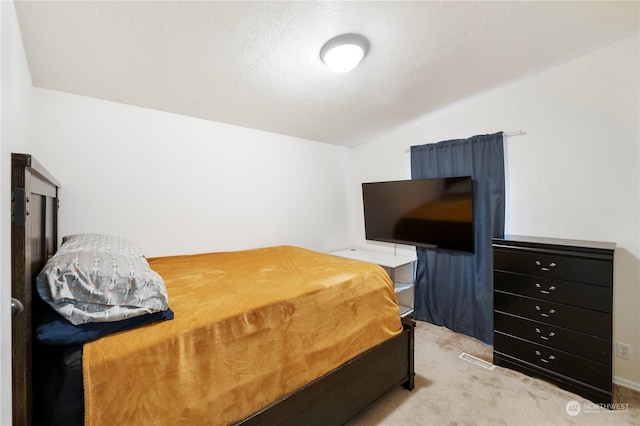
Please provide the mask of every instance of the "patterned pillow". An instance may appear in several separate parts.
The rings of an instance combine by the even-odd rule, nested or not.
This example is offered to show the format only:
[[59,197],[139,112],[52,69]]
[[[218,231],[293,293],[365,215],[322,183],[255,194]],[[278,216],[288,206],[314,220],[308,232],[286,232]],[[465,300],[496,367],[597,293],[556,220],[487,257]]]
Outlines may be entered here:
[[111,246],[109,253],[83,247],[77,251],[59,250],[47,263],[36,279],[36,284],[39,295],[67,320],[75,325],[92,322],[105,322],[118,321],[150,313],[163,311],[168,308],[168,297],[163,279],[151,269],[145,258],[137,256],[131,248],[124,249],[125,254],[121,254],[119,245]]
[[93,233],[82,233],[63,237],[62,245],[57,252],[95,251],[109,253],[119,254],[131,257],[145,257],[141,248],[133,242],[124,238],[110,235]]

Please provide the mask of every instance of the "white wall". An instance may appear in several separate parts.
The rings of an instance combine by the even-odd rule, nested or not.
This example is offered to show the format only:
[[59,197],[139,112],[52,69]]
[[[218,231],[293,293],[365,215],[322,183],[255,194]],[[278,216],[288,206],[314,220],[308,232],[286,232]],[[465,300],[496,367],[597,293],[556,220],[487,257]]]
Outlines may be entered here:
[[[526,135],[506,139],[507,195],[507,233],[539,236],[616,242],[614,282],[614,340],[631,344],[631,361],[614,358],[614,373],[618,382],[640,388],[640,182],[640,133],[639,40],[636,36],[571,62],[529,77],[423,117],[390,134],[359,147],[354,152],[354,180],[349,190],[353,194],[359,194],[361,181],[410,178],[410,156],[406,151],[410,146],[503,131],[526,130]],[[353,195],[350,224],[354,244],[358,246],[374,246],[364,240],[361,199]],[[377,244],[376,249],[391,250],[391,245]]]
[[11,178],[10,161],[10,152],[29,152],[31,137],[31,127],[32,88],[14,8],[13,2],[1,1],[0,6],[0,42],[1,46],[0,65],[0,181],[0,247],[0,425],[11,425],[11,326],[10,303],[11,291],[10,287],[11,277],[10,237],[11,222],[10,215],[5,213],[10,212],[10,182]]
[[292,244],[323,251],[340,248],[348,244],[346,182],[351,159],[351,149],[152,110],[36,88],[36,128],[34,154],[61,182],[60,235],[90,231],[117,234],[137,241],[149,256],[238,249],[279,244]]

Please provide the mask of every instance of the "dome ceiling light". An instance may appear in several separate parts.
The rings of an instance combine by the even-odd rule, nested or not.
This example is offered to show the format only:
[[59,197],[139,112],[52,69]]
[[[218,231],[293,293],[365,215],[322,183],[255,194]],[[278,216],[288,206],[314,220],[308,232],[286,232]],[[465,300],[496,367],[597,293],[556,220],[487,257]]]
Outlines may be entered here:
[[320,57],[327,67],[333,71],[343,73],[353,70],[367,54],[369,50],[369,43],[367,39],[361,35],[357,34],[344,34],[333,38],[326,42],[320,51]]

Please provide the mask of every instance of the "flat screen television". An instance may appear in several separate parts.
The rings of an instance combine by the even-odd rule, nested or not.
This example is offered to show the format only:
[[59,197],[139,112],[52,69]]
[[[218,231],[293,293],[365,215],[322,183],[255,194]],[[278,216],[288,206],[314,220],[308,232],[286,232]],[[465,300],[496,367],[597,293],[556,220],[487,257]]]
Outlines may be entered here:
[[370,240],[474,253],[473,193],[473,179],[469,176],[406,180],[362,183],[365,229],[366,239]]

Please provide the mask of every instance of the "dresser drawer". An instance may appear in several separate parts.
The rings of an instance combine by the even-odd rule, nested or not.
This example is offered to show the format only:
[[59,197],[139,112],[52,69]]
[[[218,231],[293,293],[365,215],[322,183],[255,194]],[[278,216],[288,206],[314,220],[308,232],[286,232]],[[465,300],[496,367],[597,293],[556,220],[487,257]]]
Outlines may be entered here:
[[499,332],[494,332],[494,352],[503,353],[534,365],[540,368],[554,372],[608,391],[612,391],[612,373],[610,365],[589,360],[541,345],[531,343]]
[[586,283],[608,287],[612,286],[613,265],[610,260],[570,256],[561,254],[555,254],[519,251],[494,248],[494,266],[495,270],[507,271],[549,278]]
[[549,302],[527,297],[515,295],[494,290],[494,310],[535,320],[544,323],[558,326],[572,330],[602,337],[607,339],[611,339],[611,314]]
[[511,335],[517,336],[525,340],[540,344],[602,363],[609,363],[611,359],[612,344],[611,340],[582,333],[577,332],[563,328],[499,312],[494,312],[494,330],[500,332]]
[[547,278],[529,275],[516,274],[511,272],[494,271],[494,289],[554,302],[561,303],[609,313],[612,309],[611,289],[605,287]]

